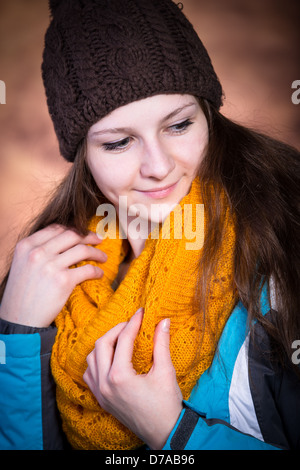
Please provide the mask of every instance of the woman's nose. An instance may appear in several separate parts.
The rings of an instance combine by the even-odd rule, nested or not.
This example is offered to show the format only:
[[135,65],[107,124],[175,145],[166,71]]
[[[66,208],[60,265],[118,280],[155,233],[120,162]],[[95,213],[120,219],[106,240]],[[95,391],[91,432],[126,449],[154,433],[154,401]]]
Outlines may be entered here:
[[160,180],[162,180],[168,176],[168,174],[172,172],[175,167],[175,162],[172,153],[168,147],[164,146],[158,141],[157,142],[153,142],[148,145],[144,149],[142,160],[140,168],[141,176],[149,178],[154,178]]

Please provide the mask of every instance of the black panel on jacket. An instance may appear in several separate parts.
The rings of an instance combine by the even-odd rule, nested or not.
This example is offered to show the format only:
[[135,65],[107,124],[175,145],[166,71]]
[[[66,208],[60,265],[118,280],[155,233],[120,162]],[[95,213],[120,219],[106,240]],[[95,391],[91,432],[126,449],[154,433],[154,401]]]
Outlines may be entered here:
[[[300,449],[300,381],[292,366],[291,358],[286,358],[286,366],[283,370],[282,366],[271,361],[270,349],[271,350],[270,340],[261,324],[257,322],[251,335],[249,345],[249,381],[256,413],[263,437],[265,441],[277,445],[286,449]],[[271,320],[276,313],[274,310],[265,315]],[[293,351],[291,347],[291,356]]]

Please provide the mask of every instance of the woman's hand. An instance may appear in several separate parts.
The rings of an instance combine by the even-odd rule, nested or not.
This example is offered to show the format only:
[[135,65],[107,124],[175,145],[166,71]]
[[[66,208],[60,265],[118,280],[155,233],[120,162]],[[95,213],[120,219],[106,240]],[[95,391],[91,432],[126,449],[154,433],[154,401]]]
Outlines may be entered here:
[[57,225],[51,225],[20,241],[16,246],[8,280],[1,304],[0,317],[11,322],[36,327],[46,327],[50,325],[61,310],[75,286],[85,280],[99,278],[103,275],[103,271],[99,268],[90,264],[71,269],[70,266],[85,260],[92,260],[105,263],[107,257],[102,251],[88,244],[94,245],[99,244],[100,240],[95,233],[91,233],[86,236],[81,236],[73,230]]
[[101,407],[114,416],[139,437],[152,449],[162,449],[182,410],[182,395],[176,380],[176,374],[171,360],[169,348],[169,320],[164,320],[158,324],[155,333],[153,355],[153,365],[148,374],[138,375],[133,368],[131,360],[133,351],[134,341],[139,330],[144,311],[140,308],[128,323],[121,323],[113,328],[95,343],[95,348],[87,358],[88,367],[83,377],[85,381],[97,399]]

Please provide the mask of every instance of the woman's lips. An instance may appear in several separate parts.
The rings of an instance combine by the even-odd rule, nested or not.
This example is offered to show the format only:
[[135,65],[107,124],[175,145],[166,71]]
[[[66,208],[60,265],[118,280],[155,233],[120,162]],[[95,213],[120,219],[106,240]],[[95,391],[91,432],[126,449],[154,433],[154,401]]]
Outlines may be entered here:
[[161,199],[167,197],[175,188],[177,184],[177,182],[173,184],[159,188],[150,188],[152,189],[145,191],[146,190],[139,191],[141,192],[147,196],[154,199]]

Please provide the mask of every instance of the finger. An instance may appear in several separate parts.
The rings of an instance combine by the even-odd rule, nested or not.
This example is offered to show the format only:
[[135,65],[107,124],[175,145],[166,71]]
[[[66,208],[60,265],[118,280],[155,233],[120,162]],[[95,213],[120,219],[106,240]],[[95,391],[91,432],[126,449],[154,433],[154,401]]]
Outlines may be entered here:
[[123,322],[118,324],[96,341],[94,350],[95,356],[95,361],[97,369],[99,376],[99,382],[105,380],[109,373],[114,359],[115,349],[120,333],[123,331],[127,324],[127,322]]
[[103,275],[103,271],[97,266],[92,265],[90,264],[86,264],[86,265],[74,268],[75,269],[69,269],[66,273],[66,277],[68,277],[70,282],[71,286],[75,287],[77,285],[85,281],[95,279],[100,279]]
[[155,332],[154,338],[153,359],[153,369],[158,369],[160,368],[164,370],[166,368],[173,367],[170,352],[170,335],[169,331],[170,323],[170,319],[163,319],[157,326]]
[[87,245],[79,244],[67,250],[58,256],[57,260],[59,266],[65,268],[86,260],[92,260],[97,262],[104,263],[107,261],[107,256],[104,252],[97,248]]
[[62,232],[57,234],[58,235],[48,239],[44,245],[44,249],[49,253],[57,254],[62,253],[79,244],[93,245],[97,245],[101,243],[101,241],[96,233],[90,232],[85,237],[79,234],[74,230],[70,229],[66,229]]
[[86,370],[83,376],[84,381],[90,386],[90,385],[92,381],[97,382],[98,382],[98,371],[97,367],[95,350],[94,350],[86,357],[87,366]]
[[27,242],[28,240],[32,248],[33,247],[39,246],[45,243],[64,232],[67,229],[61,225],[56,224],[52,224],[38,231],[27,237]]
[[132,356],[133,352],[134,342],[139,331],[143,318],[144,310],[141,308],[134,314],[120,335],[117,342],[114,358],[114,363],[118,369],[124,371],[133,370],[132,362]]

